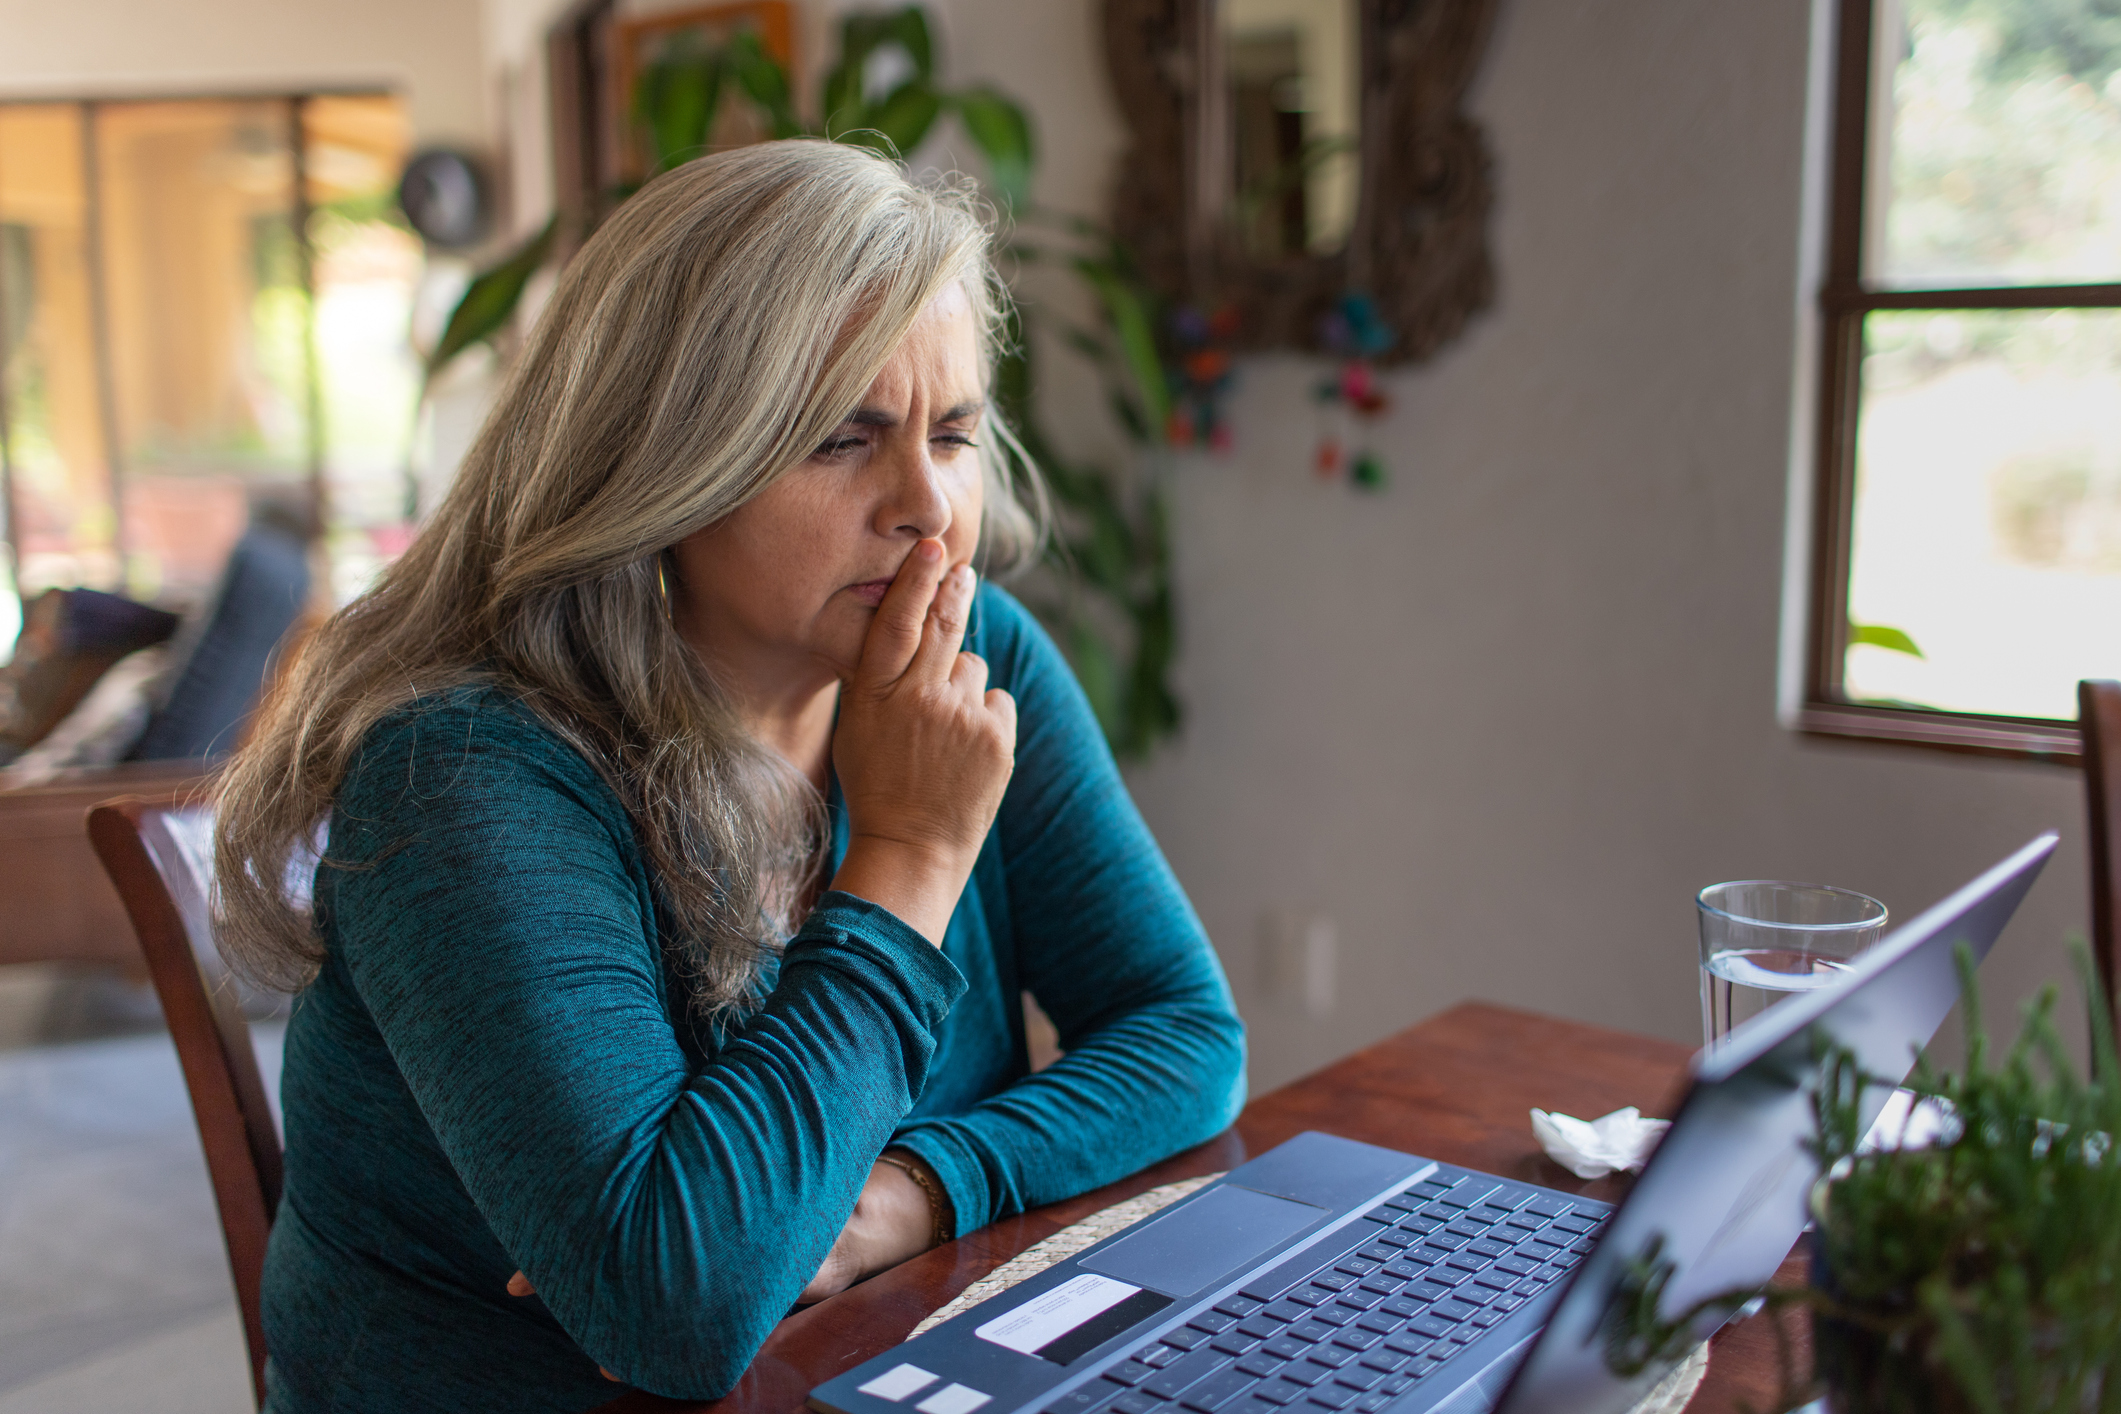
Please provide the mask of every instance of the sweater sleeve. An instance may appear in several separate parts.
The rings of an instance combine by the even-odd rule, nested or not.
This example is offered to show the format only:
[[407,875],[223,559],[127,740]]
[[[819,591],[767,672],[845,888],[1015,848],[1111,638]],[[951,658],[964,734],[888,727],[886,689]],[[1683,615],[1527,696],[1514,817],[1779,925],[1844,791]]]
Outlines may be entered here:
[[374,734],[339,799],[319,915],[432,1131],[484,1219],[563,1328],[590,1357],[638,1388],[686,1398],[726,1393],[820,1263],[853,1207],[869,1169],[924,1085],[937,1027],[965,984],[953,964],[887,912],[845,894],[827,894],[786,953],[776,987],[703,1068],[687,1061],[668,1012],[646,877],[619,804],[577,755],[491,700],[483,711],[448,708]]
[[1024,1209],[1080,1194],[1210,1138],[1233,1121],[1244,1100],[1244,1035],[1227,984],[1203,927],[1134,805],[1074,675],[1042,629],[1005,592],[983,585],[979,603],[983,639],[977,646],[1018,701],[1017,765],[997,819],[1020,975],[1058,1030],[1065,1057],[956,1116],[916,1119],[898,1137],[933,1167],[953,1196],[960,1233]]

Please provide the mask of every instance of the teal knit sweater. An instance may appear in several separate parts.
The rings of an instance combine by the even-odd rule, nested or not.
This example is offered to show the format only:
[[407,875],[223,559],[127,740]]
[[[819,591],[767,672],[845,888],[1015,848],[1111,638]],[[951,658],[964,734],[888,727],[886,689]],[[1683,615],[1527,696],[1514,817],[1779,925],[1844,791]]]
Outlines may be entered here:
[[[961,1232],[1118,1178],[1222,1130],[1242,1103],[1243,1031],[1204,931],[1130,800],[1072,675],[1042,631],[1010,596],[983,586],[967,641],[1020,706],[1016,770],[940,951],[879,906],[827,892],[788,947],[757,1011],[722,1032],[694,1024],[658,941],[656,888],[622,804],[587,763],[525,711],[492,690],[463,690],[396,713],[372,730],[336,801],[315,910],[328,961],[295,1003],[283,1073],[288,1177],[264,1272],[272,1411],[581,1410],[614,1396],[598,1366],[655,1393],[705,1399],[728,1391],[829,1250],[880,1151],[895,1142],[925,1158],[950,1192]],[[1018,993],[1028,988],[1057,1024],[1066,1058],[1029,1075]],[[512,1299],[504,1285],[521,1267],[539,1295]],[[846,836],[835,799],[835,867]]]

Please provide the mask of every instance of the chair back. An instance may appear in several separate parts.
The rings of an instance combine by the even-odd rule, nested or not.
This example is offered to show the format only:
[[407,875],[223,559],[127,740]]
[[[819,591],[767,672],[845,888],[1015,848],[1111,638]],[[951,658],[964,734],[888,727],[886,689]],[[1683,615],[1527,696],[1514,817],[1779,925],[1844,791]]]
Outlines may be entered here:
[[2121,681],[2084,679],[2078,686],[2082,762],[2085,775],[2092,898],[2092,943],[2105,1001],[2111,1014],[2117,999],[2116,957],[2117,927],[2121,923],[2121,821],[2115,817],[2121,810]]
[[282,1147],[235,987],[213,941],[205,870],[210,867],[210,810],[128,797],[95,806],[88,814],[88,835],[131,920],[180,1059],[218,1205],[248,1346],[254,1390],[263,1405],[265,1349],[261,1320],[260,1289],[266,1244],[282,1191]]

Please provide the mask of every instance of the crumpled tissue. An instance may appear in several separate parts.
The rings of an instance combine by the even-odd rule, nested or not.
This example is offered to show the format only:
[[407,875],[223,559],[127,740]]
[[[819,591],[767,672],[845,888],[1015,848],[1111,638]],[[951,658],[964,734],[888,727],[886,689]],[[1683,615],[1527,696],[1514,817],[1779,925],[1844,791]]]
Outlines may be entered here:
[[1668,1128],[1671,1121],[1643,1118],[1637,1108],[1629,1106],[1592,1121],[1536,1109],[1530,1111],[1532,1130],[1547,1154],[1581,1179],[1597,1179],[1608,1174],[1642,1167]]

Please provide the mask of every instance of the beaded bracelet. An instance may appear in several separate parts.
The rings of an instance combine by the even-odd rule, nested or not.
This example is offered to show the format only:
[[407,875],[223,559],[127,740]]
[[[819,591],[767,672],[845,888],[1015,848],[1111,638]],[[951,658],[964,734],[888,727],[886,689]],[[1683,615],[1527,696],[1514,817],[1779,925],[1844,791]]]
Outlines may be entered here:
[[879,1156],[879,1160],[904,1172],[922,1189],[929,1203],[932,1221],[931,1249],[953,1239],[954,1224],[949,1220],[954,1208],[939,1181],[923,1160],[907,1151],[887,1151]]

